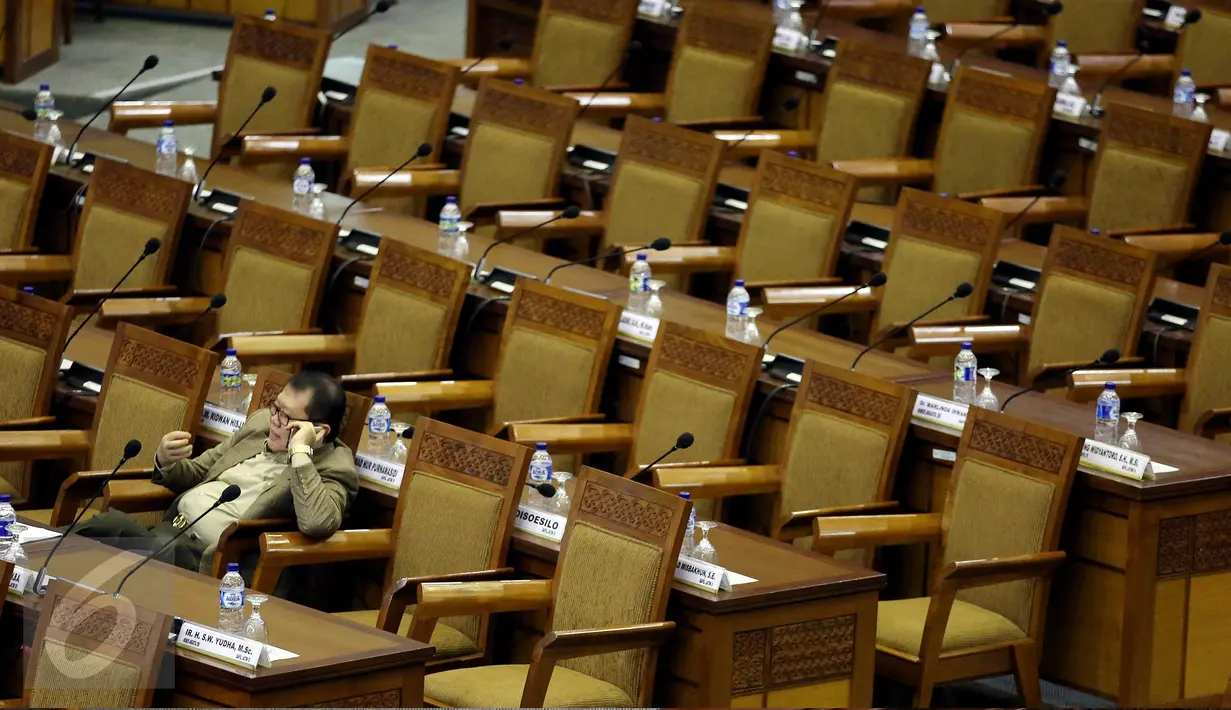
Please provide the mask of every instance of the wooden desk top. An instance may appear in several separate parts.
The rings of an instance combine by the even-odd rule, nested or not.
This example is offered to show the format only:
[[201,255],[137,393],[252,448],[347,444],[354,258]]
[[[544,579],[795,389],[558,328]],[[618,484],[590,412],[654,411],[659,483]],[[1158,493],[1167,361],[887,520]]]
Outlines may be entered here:
[[[194,652],[167,645],[177,655],[177,664],[195,675],[206,676],[220,685],[237,687],[246,691],[266,691],[308,680],[317,681],[358,670],[373,671],[424,663],[433,657],[434,647],[272,597],[262,608],[271,644],[299,655],[295,658],[276,662],[272,667],[248,671]],[[125,584],[123,595],[136,605],[190,621],[216,627],[218,622],[218,580],[157,561],[150,561]],[[112,591],[126,572],[142,558],[136,553],[120,551],[95,541],[72,534],[55,555],[48,570],[51,575],[105,591]],[[33,569],[40,567],[55,541],[49,540],[25,546]],[[36,611],[43,601],[36,595],[9,597],[8,602]]]

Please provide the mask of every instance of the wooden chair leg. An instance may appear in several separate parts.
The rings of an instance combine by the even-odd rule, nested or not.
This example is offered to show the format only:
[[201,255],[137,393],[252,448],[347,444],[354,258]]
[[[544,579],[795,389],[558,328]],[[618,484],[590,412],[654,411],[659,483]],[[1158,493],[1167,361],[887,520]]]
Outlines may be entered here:
[[73,34],[72,26],[75,13],[75,0],[60,0],[60,10],[62,29],[63,42],[67,45],[71,45],[73,41]]
[[1042,708],[1041,689],[1038,667],[1039,663],[1037,650],[1033,641],[1027,641],[1013,646],[1014,673],[1018,688],[1026,707],[1033,708]]

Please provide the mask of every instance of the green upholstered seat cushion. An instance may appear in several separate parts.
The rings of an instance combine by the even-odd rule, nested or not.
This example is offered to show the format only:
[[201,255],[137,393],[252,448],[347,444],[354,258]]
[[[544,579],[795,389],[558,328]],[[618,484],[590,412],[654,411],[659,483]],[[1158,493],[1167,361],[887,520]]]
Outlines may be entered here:
[[1043,288],[1030,337],[1029,372],[1043,365],[1092,360],[1109,347],[1124,343],[1128,328],[1133,326],[1134,297],[1129,293],[1061,274],[1050,274]]
[[29,681],[32,707],[136,707],[141,674],[140,668],[103,649],[83,649],[50,639],[45,639],[37,650],[38,658],[34,666],[34,676]]
[[686,46],[682,50],[674,68],[671,94],[667,98],[666,119],[674,122],[721,118],[738,118],[749,114],[751,93],[755,84],[754,61],[692,46]]
[[751,205],[745,217],[749,222],[740,257],[739,276],[748,281],[764,281],[802,279],[833,275],[825,272],[825,264],[832,263],[835,238],[835,220],[830,215],[806,210],[768,198],[763,198]]
[[698,180],[649,165],[628,161],[621,166],[605,211],[607,218],[604,241],[609,244],[624,244],[645,243],[659,237],[666,237],[675,242],[693,240],[697,236],[691,227],[700,223],[699,211],[709,208],[700,195],[702,187]]
[[823,164],[835,161],[894,157],[902,153],[904,135],[909,129],[911,120],[910,103],[904,96],[874,89],[854,82],[836,80],[828,90],[828,97],[817,149],[817,160]]
[[0,250],[11,249],[18,246],[17,242],[21,225],[21,220],[29,193],[29,187],[24,183],[4,177],[0,177]]
[[383,166],[395,166],[409,156],[423,143],[434,143],[433,127],[436,116],[436,105],[412,97],[368,86],[364,91],[359,109],[355,114],[347,160],[347,172],[360,167]]
[[888,436],[877,430],[824,412],[804,410],[797,415],[795,435],[789,444],[789,455],[783,467],[783,478],[781,494],[784,513],[829,507],[869,503],[876,500],[881,470],[889,444]]
[[[478,653],[480,650],[470,638],[460,631],[447,624],[438,622],[435,627],[429,643],[436,648],[435,659],[443,659]],[[375,627],[379,617],[379,610],[365,610],[335,613],[334,616],[346,619],[368,627]],[[410,606],[399,623],[398,635],[406,636],[409,632],[414,607]]]
[[[500,665],[451,670],[430,674],[424,679],[424,700],[438,706],[481,708],[520,707],[521,700],[529,665]],[[634,707],[633,701],[616,686],[587,676],[558,664],[553,672],[543,707]]]
[[226,78],[225,99],[221,105],[216,130],[219,136],[231,135],[243,124],[259,101],[266,85],[277,88],[277,98],[264,106],[244,129],[246,135],[306,128],[304,100],[309,94],[314,95],[318,88],[309,73],[300,69],[241,55],[234,55]]
[[1227,58],[1227,40],[1231,35],[1231,16],[1226,10],[1207,7],[1200,22],[1185,28],[1180,46],[1182,54],[1180,58],[1179,65],[1190,70],[1195,81],[1201,86],[1225,86],[1231,83],[1231,63]]
[[[166,241],[168,229],[167,224],[139,215],[123,211],[107,205],[93,204],[79,242],[76,272],[72,286],[77,290],[109,289],[123,276],[142,253],[146,243],[151,237]],[[143,261],[124,282],[124,288],[150,287],[157,285],[158,258],[150,258]]]
[[1191,387],[1186,390],[1186,410],[1179,424],[1180,431],[1189,431],[1199,416],[1206,411],[1216,408],[1231,407],[1231,370],[1226,365],[1224,358],[1231,350],[1231,319],[1223,316],[1212,316],[1202,324],[1199,346],[1200,350],[1199,357],[1190,357],[1188,378],[1190,382],[1200,383],[1200,387]]
[[[131,439],[147,442],[157,442],[168,432],[180,430],[184,427],[188,402],[182,397],[121,374],[113,374],[102,401],[102,408],[90,454],[91,470],[110,469],[121,456],[125,445]],[[131,468],[153,467],[156,446],[145,446],[138,456],[128,461],[127,466]]]
[[247,247],[236,250],[228,270],[227,288],[228,306],[218,311],[218,332],[223,333],[275,331],[300,328],[305,304],[312,297],[313,273],[311,268],[303,264],[287,261]]
[[623,54],[622,30],[618,26],[560,12],[552,12],[547,14],[541,31],[535,41],[538,58],[532,82],[538,87],[569,86],[600,86],[620,62]]
[[1109,148],[1103,152],[1091,195],[1088,221],[1090,228],[1106,230],[1137,227],[1160,227],[1180,223],[1185,218],[1184,189],[1185,171],[1180,164],[1151,155],[1117,148]]
[[648,464],[662,452],[672,447],[680,430],[694,433],[695,443],[689,450],[673,452],[664,462],[716,460],[723,458],[725,443],[736,400],[732,393],[664,370],[657,370],[645,385],[649,387],[639,428],[638,437],[632,449],[634,460],[629,462],[630,466]]
[[932,191],[954,195],[969,192],[1020,187],[1030,182],[1028,175],[1032,169],[1031,139],[1033,130],[1030,126],[1008,121],[1003,118],[960,106],[951,113],[945,135],[934,161],[936,169]]
[[587,407],[586,397],[594,366],[594,353],[591,349],[569,340],[525,327],[513,327],[502,350],[499,374],[494,385],[493,420],[498,423],[581,415]]
[[1070,51],[1076,54],[1125,52],[1131,50],[1131,40],[1125,41],[1135,35],[1135,29],[1140,18],[1139,3],[1135,0],[1079,0],[1064,4],[1064,11],[1050,18],[1053,37],[1064,38]]
[[361,324],[356,343],[355,371],[360,373],[407,372],[437,368],[436,354],[444,333],[446,308],[434,301],[378,283],[372,285],[365,313],[365,325]]
[[[883,290],[878,319],[880,327],[905,323],[952,294],[956,283],[976,282],[981,261],[980,255],[975,252],[899,235],[887,272],[889,280]],[[970,312],[972,303],[964,298],[949,302],[922,322],[936,321],[963,316]]]
[[489,122],[484,122],[475,127],[470,134],[467,149],[467,160],[461,183],[459,200],[464,210],[478,204],[540,199],[549,196],[551,189],[546,182],[553,169],[554,145],[549,138]]
[[[961,649],[1024,638],[1025,634],[1010,621],[995,613],[974,605],[959,600],[954,602],[942,642],[942,653]],[[879,602],[877,614],[877,645],[918,657],[930,599],[920,598]]]

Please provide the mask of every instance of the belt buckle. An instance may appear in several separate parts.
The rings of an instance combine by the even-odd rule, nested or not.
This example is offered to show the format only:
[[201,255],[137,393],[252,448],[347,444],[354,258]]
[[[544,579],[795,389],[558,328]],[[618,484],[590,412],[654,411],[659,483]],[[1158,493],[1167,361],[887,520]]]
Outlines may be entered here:
[[173,519],[172,523],[173,527],[179,530],[183,529],[187,524],[188,520],[184,515],[180,514]]

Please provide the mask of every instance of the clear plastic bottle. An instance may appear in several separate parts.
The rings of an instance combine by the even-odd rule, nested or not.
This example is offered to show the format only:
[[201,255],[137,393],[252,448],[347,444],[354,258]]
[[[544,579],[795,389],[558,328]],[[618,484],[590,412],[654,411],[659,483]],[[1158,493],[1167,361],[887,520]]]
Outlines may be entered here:
[[155,172],[161,175],[172,176],[177,176],[178,170],[178,142],[175,131],[173,121],[167,119],[160,130],[156,145],[156,157]]
[[441,255],[453,257],[456,239],[460,230],[461,212],[458,206],[456,197],[448,196],[439,216],[439,228],[438,251]]
[[243,617],[245,601],[245,583],[239,572],[239,563],[228,563],[226,573],[220,582],[219,603],[219,628],[223,631],[229,633],[238,633],[242,632],[244,622]]
[[180,179],[194,185],[199,182],[198,173],[194,159],[195,155],[195,150],[191,147],[185,147],[184,152],[184,160],[179,171],[179,175]]
[[958,403],[970,405],[974,402],[977,386],[977,359],[974,353],[970,342],[964,342],[954,364],[953,385],[953,400]]
[[806,29],[801,13],[803,0],[787,0],[787,6],[777,23],[774,45],[788,52],[795,52],[803,49],[806,43]]
[[1101,443],[1112,445],[1118,445],[1119,435],[1120,401],[1114,383],[1108,382],[1105,386],[1104,392],[1099,396],[1096,407],[1096,419],[1095,440]]
[[47,141],[53,121],[52,114],[55,110],[56,105],[55,98],[48,84],[41,84],[34,100],[34,107],[36,115],[35,124],[35,136],[38,140]]
[[[695,542],[694,537],[696,526],[696,513],[695,507],[690,509],[689,517],[681,546],[680,556],[691,556],[695,547]],[[692,500],[689,492],[680,492],[680,497],[686,500]]]
[[1071,61],[1071,55],[1065,40],[1059,40],[1051,53],[1049,63],[1049,85],[1054,88],[1060,88],[1069,74],[1069,68]]
[[274,9],[265,9],[263,20],[272,22],[277,20],[277,16]]
[[[553,463],[550,455],[547,450],[547,445],[543,442],[537,442],[529,465],[528,478],[532,484],[552,483]],[[529,503],[531,507],[542,509],[549,509],[549,503],[537,490],[529,489]]]
[[727,296],[726,307],[727,312],[725,332],[727,338],[743,341],[746,331],[746,312],[750,302],[750,296],[745,287],[744,279],[736,279],[733,287]]
[[921,6],[917,6],[910,20],[908,34],[908,53],[913,56],[919,57],[923,56],[923,51],[927,44],[927,33],[931,27],[925,9]]
[[393,443],[393,436],[391,428],[392,420],[391,412],[386,404],[386,397],[382,395],[376,395],[374,404],[369,410],[367,419],[368,433],[367,452],[372,455],[383,458],[388,454]]
[[1,535],[9,535],[8,545],[0,544],[5,550],[0,558],[13,563],[15,566],[27,569],[29,568],[29,559],[20,540],[20,534],[17,530],[25,526],[11,525],[7,523],[1,523],[0,530],[4,531]]
[[299,166],[295,171],[293,179],[293,210],[300,213],[306,213],[310,207],[312,191],[315,181],[315,174],[311,166],[309,158],[302,158]]
[[1173,94],[1173,115],[1178,117],[1191,118],[1195,105],[1196,85],[1189,69],[1183,69],[1175,84]]
[[639,313],[644,313],[649,300],[650,291],[649,282],[653,276],[645,253],[638,253],[629,275],[629,293],[627,305],[629,310]]
[[220,367],[220,404],[226,409],[233,411],[241,411],[243,399],[243,369],[235,349],[228,348]]
[[11,503],[11,496],[8,494],[0,494],[0,524],[15,523],[17,518],[14,508]]
[[11,531],[8,523],[4,522],[0,522],[0,561],[10,561],[10,554],[15,539]]

